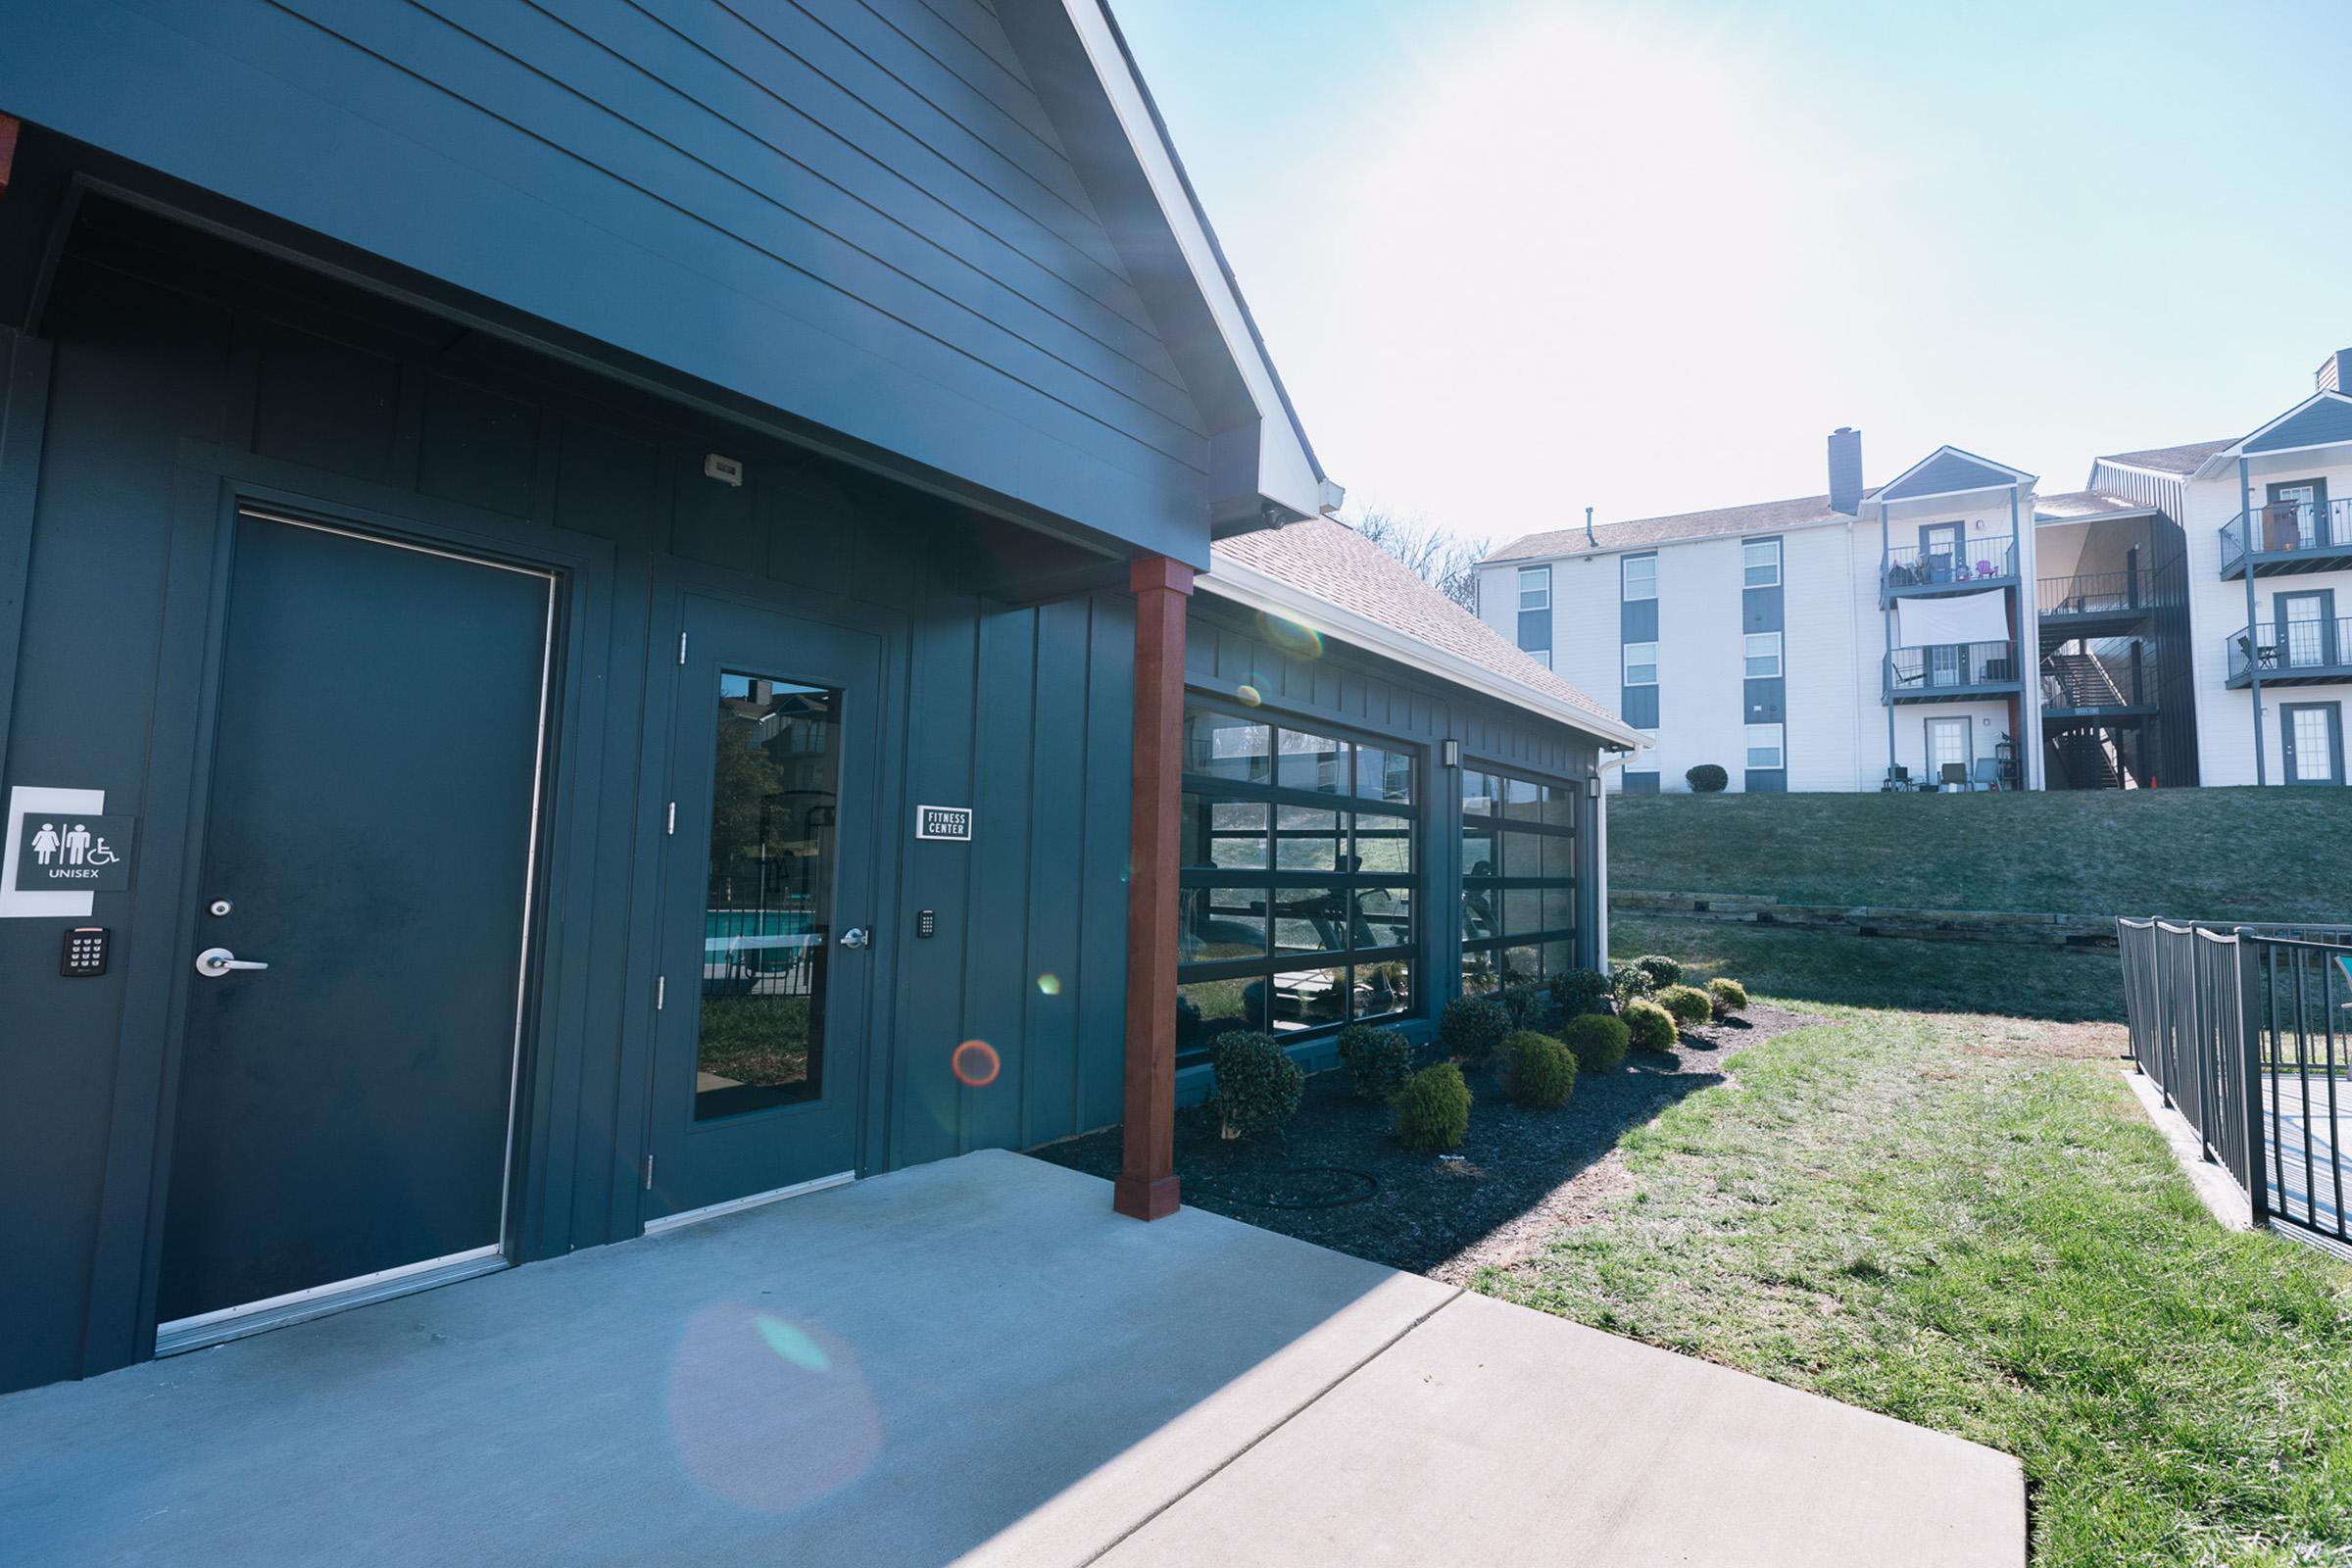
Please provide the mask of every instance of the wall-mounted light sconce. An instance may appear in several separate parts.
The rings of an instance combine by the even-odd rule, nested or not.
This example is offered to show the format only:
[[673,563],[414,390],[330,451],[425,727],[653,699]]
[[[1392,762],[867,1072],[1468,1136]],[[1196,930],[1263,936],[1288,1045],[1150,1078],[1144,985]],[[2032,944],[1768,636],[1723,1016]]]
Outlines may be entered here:
[[1589,775],[1587,781],[1587,789],[1588,797],[1592,799],[1598,799],[1602,793],[1601,779],[1598,774]]
[[1441,741],[1441,760],[1443,765],[1448,768],[1460,767],[1461,757],[1459,740],[1449,738]]

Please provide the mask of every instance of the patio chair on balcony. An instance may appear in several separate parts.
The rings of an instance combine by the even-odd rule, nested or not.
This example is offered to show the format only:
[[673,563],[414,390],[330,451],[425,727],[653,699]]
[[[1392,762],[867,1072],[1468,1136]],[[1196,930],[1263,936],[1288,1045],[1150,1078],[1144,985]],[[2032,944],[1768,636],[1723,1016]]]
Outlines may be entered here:
[[1896,763],[1889,766],[1881,786],[1882,793],[1910,792],[1914,788],[1908,767]]

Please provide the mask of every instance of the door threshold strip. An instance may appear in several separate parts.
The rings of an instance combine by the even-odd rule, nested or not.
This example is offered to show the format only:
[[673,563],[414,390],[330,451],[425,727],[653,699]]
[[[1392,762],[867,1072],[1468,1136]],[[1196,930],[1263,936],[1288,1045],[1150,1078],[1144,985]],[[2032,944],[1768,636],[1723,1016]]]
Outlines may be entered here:
[[493,1245],[162,1324],[157,1329],[155,1354],[161,1358],[500,1270],[510,1266],[501,1247]]
[[643,1235],[651,1236],[710,1219],[851,1183],[856,1179],[856,1171],[844,1171],[812,1180],[659,1218],[644,1223]]

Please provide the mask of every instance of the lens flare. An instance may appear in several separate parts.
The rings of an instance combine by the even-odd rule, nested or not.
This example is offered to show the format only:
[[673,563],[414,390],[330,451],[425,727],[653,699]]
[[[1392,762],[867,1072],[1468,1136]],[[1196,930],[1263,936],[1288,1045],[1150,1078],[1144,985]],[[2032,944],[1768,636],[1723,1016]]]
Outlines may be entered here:
[[952,1054],[952,1070],[958,1081],[969,1088],[982,1088],[994,1083],[1001,1072],[1001,1059],[996,1050],[986,1042],[974,1039],[961,1042]]
[[1237,694],[1239,701],[1245,706],[1253,708],[1259,706],[1262,701],[1261,695],[1254,685],[1245,683],[1239,686]]
[[1318,658],[1323,650],[1323,641],[1317,632],[1293,620],[1261,612],[1257,618],[1268,639],[1284,651],[1301,657]]
[[881,1413],[853,1347],[819,1327],[799,1325],[743,1301],[719,1301],[697,1310],[684,1327],[671,1363],[663,1401],[675,1460],[701,1494],[765,1514],[786,1514],[821,1502],[858,1483],[882,1449],[884,1435]]
[[1041,994],[1049,997],[1057,996],[1061,990],[1061,981],[1058,975],[1049,971],[1041,973],[1037,979],[1037,989]]
[[806,1333],[790,1323],[767,1314],[759,1314],[755,1321],[760,1336],[769,1348],[806,1371],[820,1373],[830,1370],[830,1358]]

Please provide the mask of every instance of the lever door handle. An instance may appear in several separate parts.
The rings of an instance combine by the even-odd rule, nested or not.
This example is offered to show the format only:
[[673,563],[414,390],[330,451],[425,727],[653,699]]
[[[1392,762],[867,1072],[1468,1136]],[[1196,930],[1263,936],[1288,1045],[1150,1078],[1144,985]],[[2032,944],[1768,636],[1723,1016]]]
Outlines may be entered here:
[[870,945],[870,935],[866,928],[853,927],[842,932],[837,941],[839,947],[853,950],[863,949]]
[[265,961],[239,960],[229,949],[215,947],[203,951],[194,961],[198,974],[216,979],[234,970],[266,970],[270,966]]

